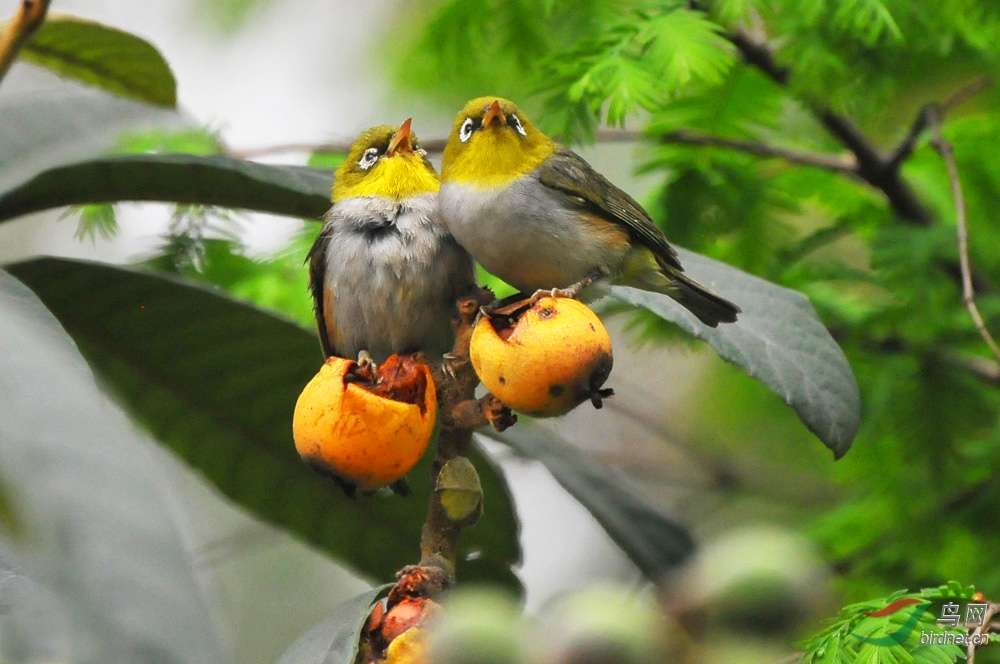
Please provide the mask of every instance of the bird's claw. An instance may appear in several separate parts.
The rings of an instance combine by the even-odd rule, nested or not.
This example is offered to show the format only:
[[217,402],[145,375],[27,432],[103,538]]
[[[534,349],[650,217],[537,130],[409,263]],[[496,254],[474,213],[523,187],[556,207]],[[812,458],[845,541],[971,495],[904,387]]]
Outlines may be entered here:
[[585,277],[585,278],[563,289],[559,288],[547,289],[538,289],[531,297],[531,305],[535,304],[541,299],[546,297],[555,298],[563,297],[568,298],[577,299],[581,291],[595,281],[595,277]]
[[367,350],[361,350],[358,354],[357,363],[361,368],[367,371],[370,371],[373,377],[377,378],[377,364],[371,355]]
[[462,357],[452,352],[447,352],[442,355],[442,360],[441,367],[448,379],[453,381],[457,379],[455,365],[461,362]]

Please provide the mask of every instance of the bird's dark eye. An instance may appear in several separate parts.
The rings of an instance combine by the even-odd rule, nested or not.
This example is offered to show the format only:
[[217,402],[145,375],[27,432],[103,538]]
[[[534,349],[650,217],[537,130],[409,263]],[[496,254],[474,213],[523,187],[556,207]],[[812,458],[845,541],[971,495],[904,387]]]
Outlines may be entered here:
[[413,151],[417,154],[424,157],[428,154],[426,150],[421,147],[417,142],[413,142],[412,147]]
[[378,149],[373,147],[366,149],[358,163],[358,165],[364,170],[368,170],[376,163],[379,157]]
[[472,118],[466,118],[460,127],[459,132],[459,138],[462,143],[467,142],[473,133],[474,125]]
[[522,125],[517,115],[513,113],[508,116],[508,124],[518,132],[522,136],[526,136],[526,131]]

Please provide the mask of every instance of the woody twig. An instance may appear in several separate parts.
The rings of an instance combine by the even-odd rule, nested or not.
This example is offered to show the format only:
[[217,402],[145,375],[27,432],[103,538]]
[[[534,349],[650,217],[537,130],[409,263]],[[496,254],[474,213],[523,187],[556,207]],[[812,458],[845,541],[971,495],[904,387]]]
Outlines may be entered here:
[[956,230],[963,301],[979,333],[994,356],[1000,361],[1000,348],[989,331],[975,302],[975,294],[968,250],[968,237],[965,201],[952,146],[943,136],[942,127],[943,106],[931,105],[926,110],[927,125],[932,135],[931,144],[941,156],[947,168],[949,181],[955,203],[956,213]]
[[44,21],[50,2],[49,0],[22,0],[18,10],[14,17],[5,25],[0,35],[0,82],[3,79],[20,52]]

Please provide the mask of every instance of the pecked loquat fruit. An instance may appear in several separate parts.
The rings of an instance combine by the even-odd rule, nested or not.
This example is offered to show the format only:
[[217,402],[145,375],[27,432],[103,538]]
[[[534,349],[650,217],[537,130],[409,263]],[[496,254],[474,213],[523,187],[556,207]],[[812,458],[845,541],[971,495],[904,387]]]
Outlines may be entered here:
[[543,297],[533,303],[527,300],[505,307],[479,319],[473,332],[470,347],[470,358],[477,375],[489,391],[508,407],[536,417],[550,417],[565,414],[587,399],[600,409],[602,398],[610,396],[611,390],[600,389],[612,370],[613,360],[610,337],[598,317],[583,302],[567,297]]
[[410,356],[392,355],[374,373],[351,360],[334,357],[329,358],[299,396],[293,416],[293,435],[297,451],[308,464],[345,484],[345,490],[352,495],[354,486],[363,491],[372,491],[400,480],[422,457],[433,434],[437,407],[436,393],[429,367]]

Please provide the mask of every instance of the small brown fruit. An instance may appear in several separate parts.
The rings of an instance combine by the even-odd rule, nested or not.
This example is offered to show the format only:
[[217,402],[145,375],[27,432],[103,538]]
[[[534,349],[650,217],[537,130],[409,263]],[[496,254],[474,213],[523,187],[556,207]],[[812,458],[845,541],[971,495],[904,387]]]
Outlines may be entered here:
[[425,625],[427,621],[440,611],[442,607],[432,600],[421,597],[406,597],[390,609],[386,614],[381,627],[381,634],[385,642],[390,644],[402,634],[415,627]]
[[401,479],[424,454],[433,432],[437,407],[435,387],[428,367],[410,356],[392,355],[377,371],[377,380],[353,361],[334,357],[328,359],[319,372],[304,388],[296,404],[293,419],[293,435],[297,451],[307,463],[365,491],[372,491]]
[[549,417],[565,414],[589,398],[599,409],[602,399],[612,392],[600,389],[612,370],[613,360],[610,338],[599,318],[584,304],[575,299],[563,297],[543,297],[533,304],[528,300],[498,310],[491,315],[481,317],[473,332],[470,348],[470,358],[477,375],[490,392],[510,408],[537,417]]

